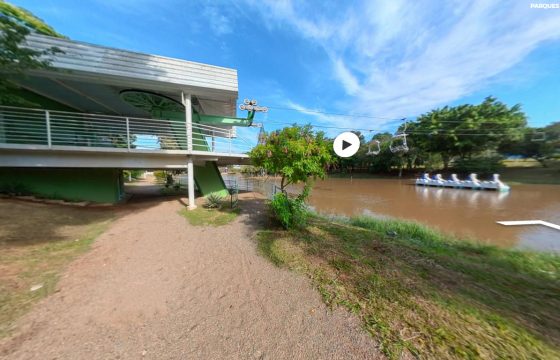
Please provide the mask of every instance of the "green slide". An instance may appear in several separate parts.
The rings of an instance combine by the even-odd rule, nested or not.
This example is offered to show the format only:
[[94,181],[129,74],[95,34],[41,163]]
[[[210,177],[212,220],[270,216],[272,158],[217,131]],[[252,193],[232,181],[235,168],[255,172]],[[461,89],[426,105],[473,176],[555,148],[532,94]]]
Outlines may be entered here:
[[195,182],[197,187],[202,195],[207,195],[213,193],[217,193],[223,196],[229,195],[229,193],[219,171],[216,162],[207,161],[204,166],[195,166],[194,177]]

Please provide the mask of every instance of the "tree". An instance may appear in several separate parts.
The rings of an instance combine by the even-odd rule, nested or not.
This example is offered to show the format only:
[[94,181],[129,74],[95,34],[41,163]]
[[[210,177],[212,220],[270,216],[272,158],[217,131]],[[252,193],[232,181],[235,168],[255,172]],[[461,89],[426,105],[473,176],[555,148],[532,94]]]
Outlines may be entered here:
[[463,105],[432,110],[428,113],[420,116],[417,120],[409,125],[408,129],[415,145],[429,153],[437,153],[441,155],[445,169],[449,164],[451,159],[458,156],[462,159],[469,158],[474,154],[490,150],[495,150],[502,142],[520,139],[523,135],[523,130],[526,125],[526,115],[522,112],[519,104],[510,107],[493,97],[487,97],[480,105]]
[[[253,165],[264,168],[268,173],[279,174],[281,178],[281,192],[275,195],[270,204],[272,211],[285,228],[291,228],[297,226],[302,226],[306,223],[307,213],[305,202],[310,190],[310,179],[326,177],[326,168],[332,160],[331,150],[332,145],[325,137],[323,132],[313,132],[310,125],[304,126],[294,126],[281,129],[264,136],[261,144],[257,145],[250,153]],[[286,189],[290,184],[294,184],[304,182],[304,190],[294,199],[288,195]]]
[[545,168],[547,165],[546,160],[553,156],[560,151],[560,121],[549,125],[543,128],[525,128],[523,136],[519,139],[505,140],[497,150],[501,153],[511,155],[521,155],[525,157],[533,158],[541,163]]
[[10,4],[0,0],[0,68],[3,74],[0,80],[0,104],[21,105],[30,104],[20,97],[10,92],[10,90],[16,88],[7,76],[22,76],[26,69],[47,68],[50,64],[50,60],[44,56],[56,54],[62,51],[55,47],[40,51],[30,49],[24,46],[26,36],[33,32],[36,33],[50,36],[63,37],[53,29],[31,13],[26,10]]
[[326,167],[332,160],[329,143],[322,132],[313,133],[311,125],[301,126],[295,125],[274,131],[264,137],[264,143],[256,146],[250,153],[253,165],[264,168],[268,173],[279,174],[281,177],[281,191],[285,192],[288,185],[303,182],[308,186],[308,181],[312,178],[324,178],[326,175]]

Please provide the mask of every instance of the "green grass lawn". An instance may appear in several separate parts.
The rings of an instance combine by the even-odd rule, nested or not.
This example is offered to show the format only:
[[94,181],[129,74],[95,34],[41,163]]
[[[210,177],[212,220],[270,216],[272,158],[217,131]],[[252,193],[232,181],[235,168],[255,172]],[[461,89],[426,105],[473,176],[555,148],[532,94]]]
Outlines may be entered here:
[[424,358],[444,359],[451,358],[483,358],[560,359],[560,258],[553,255],[507,250],[454,240],[420,225],[401,221],[360,218],[332,221],[315,216],[306,229],[294,231],[274,230],[262,231],[257,237],[259,250],[274,263],[303,273],[311,278],[327,304],[344,306],[361,318],[363,325],[381,344],[381,349],[389,358],[396,359],[407,353]]
[[0,338],[7,336],[13,331],[17,319],[28,311],[37,301],[54,292],[60,274],[72,260],[89,249],[95,238],[105,230],[113,218],[113,214],[107,210],[94,210],[54,205],[49,205],[16,201],[0,200]]
[[238,216],[240,212],[239,208],[233,208],[223,207],[219,209],[208,209],[203,207],[199,207],[193,210],[182,209],[179,213],[187,219],[191,225],[200,226],[220,226],[225,225],[231,222]]

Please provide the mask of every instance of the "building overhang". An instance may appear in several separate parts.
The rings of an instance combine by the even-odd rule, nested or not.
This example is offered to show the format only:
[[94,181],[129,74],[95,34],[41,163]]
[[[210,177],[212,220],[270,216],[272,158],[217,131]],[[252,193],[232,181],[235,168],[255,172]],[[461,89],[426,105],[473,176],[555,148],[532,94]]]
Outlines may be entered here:
[[32,34],[27,37],[27,46],[34,50],[42,51],[54,47],[63,51],[50,56],[51,69],[30,70],[25,77],[16,77],[13,81],[24,88],[70,107],[81,112],[100,113],[118,115],[144,117],[149,115],[142,110],[134,107],[121,100],[119,95],[120,91],[127,89],[138,89],[160,93],[180,101],[182,92],[192,95],[194,108],[201,113],[235,117],[238,92],[237,70],[233,69],[143,53],[129,51],[47,36]]

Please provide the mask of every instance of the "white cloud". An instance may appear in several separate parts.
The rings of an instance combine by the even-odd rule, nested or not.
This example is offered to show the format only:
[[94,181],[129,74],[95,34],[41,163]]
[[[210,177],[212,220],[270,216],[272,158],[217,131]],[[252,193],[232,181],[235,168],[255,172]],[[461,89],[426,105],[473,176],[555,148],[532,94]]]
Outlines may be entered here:
[[335,74],[340,81],[344,87],[347,93],[351,95],[356,95],[360,88],[358,81],[354,75],[350,72],[344,63],[341,59],[337,59],[334,63]]
[[231,25],[229,20],[221,10],[214,6],[207,5],[204,9],[203,13],[203,17],[208,20],[209,25],[211,30],[218,36],[229,34],[233,31],[232,25]]
[[[341,84],[348,98],[342,101],[340,111],[349,112],[356,108],[373,116],[388,117],[413,116],[454,101],[484,88],[502,73],[520,63],[527,55],[547,41],[558,41],[560,37],[560,12],[530,9],[528,1],[507,2],[482,0],[474,1],[416,1],[392,0],[365,1],[348,6],[346,2],[317,4],[296,3],[289,0],[275,1],[251,2],[260,12],[267,27],[297,32],[302,37],[322,47],[332,63],[333,74],[324,78],[333,78]],[[371,119],[352,119],[354,126],[373,126]],[[375,120],[376,125],[382,126],[385,120]],[[318,121],[333,121],[319,116]],[[338,123],[345,122],[344,118],[337,118]]]

